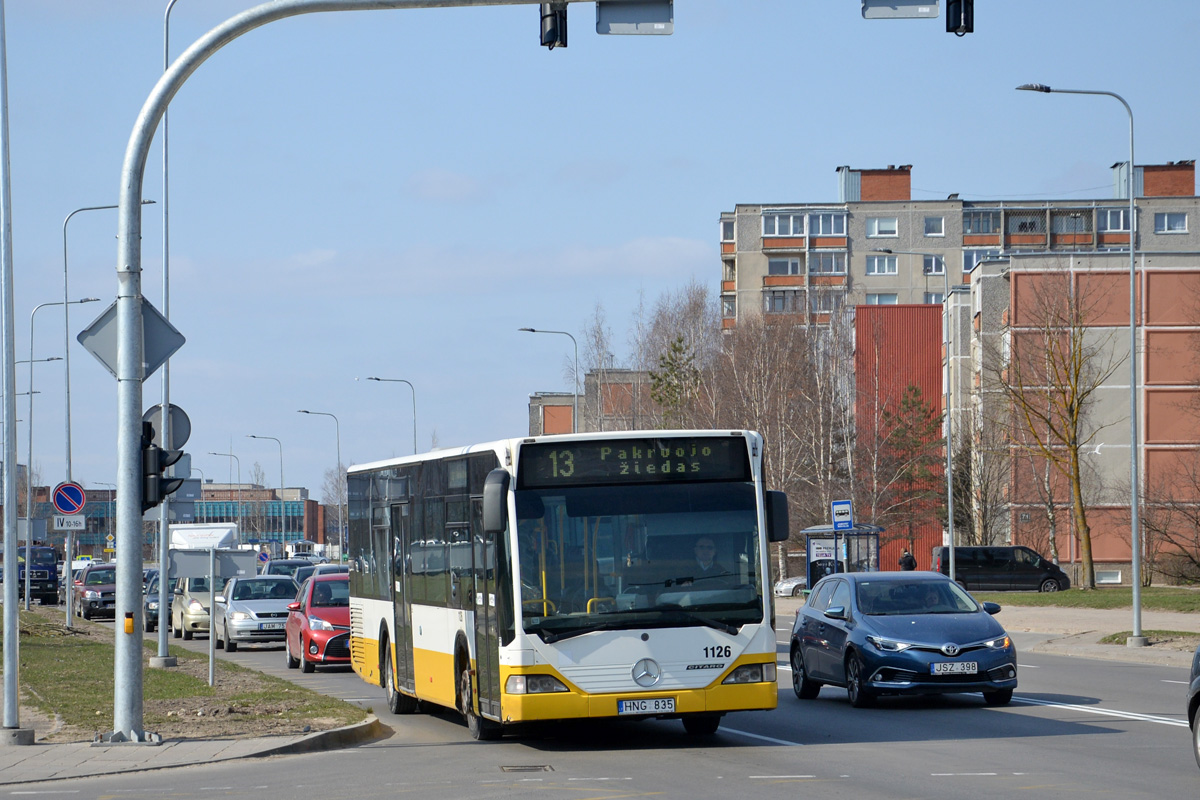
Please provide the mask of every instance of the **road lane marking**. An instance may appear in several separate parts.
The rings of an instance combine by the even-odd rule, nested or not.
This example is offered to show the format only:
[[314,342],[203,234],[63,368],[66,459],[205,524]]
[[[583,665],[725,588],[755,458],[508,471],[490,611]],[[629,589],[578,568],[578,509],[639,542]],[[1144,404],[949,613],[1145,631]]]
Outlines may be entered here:
[[1159,724],[1182,727],[1188,727],[1188,722],[1164,717],[1091,707],[1073,704],[1045,701],[1022,697],[1013,697],[1013,702],[1074,710],[1081,712],[1130,720],[1151,722]]
[[804,746],[802,743],[779,739],[723,726],[720,729],[721,732],[729,733],[785,746]]

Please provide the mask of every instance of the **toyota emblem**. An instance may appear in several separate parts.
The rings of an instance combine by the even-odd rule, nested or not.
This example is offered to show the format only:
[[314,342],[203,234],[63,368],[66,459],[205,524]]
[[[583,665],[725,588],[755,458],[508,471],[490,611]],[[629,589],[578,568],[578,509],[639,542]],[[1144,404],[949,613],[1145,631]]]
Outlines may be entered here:
[[638,685],[647,688],[653,686],[658,683],[661,678],[661,669],[658,663],[652,659],[644,658],[636,662],[632,669],[631,673],[634,680]]
[[960,652],[960,647],[954,643],[946,643],[941,648],[941,652],[948,657],[956,657]]

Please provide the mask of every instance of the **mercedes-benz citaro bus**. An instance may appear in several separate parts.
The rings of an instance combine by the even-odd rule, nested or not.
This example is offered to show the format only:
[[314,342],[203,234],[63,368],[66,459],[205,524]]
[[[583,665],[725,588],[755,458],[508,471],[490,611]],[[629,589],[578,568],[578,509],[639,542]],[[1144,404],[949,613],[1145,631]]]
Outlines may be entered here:
[[748,431],[628,431],[514,439],[355,466],[348,470],[351,654],[353,668],[366,682],[383,687],[392,713],[412,713],[424,702],[459,710],[474,738],[492,740],[517,724],[596,718],[679,718],[689,734],[713,734],[725,713],[777,707],[776,648],[766,544],[788,539],[786,496],[763,488],[761,435]]

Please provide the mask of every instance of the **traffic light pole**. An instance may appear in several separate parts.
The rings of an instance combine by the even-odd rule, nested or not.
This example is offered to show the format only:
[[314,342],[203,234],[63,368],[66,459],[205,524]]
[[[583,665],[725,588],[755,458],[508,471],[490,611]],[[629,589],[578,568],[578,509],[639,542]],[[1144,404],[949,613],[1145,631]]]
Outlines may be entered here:
[[186,49],[160,77],[141,109],[128,142],[122,167],[119,199],[117,329],[117,534],[116,632],[114,678],[114,726],[101,739],[112,742],[152,742],[159,738],[143,729],[142,609],[142,573],[141,440],[143,363],[144,350],[141,277],[141,207],[145,169],[153,137],[169,103],[191,74],[226,44],[267,23],[304,14],[339,11],[518,5],[537,5],[539,0],[274,0],[242,12],[207,32]]

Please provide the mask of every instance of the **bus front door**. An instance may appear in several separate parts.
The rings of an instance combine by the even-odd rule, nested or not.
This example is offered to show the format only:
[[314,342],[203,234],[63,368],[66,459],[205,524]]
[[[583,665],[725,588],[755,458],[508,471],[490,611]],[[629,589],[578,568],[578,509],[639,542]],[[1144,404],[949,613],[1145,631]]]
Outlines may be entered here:
[[473,593],[477,682],[480,713],[497,720],[501,718],[500,679],[498,659],[499,640],[497,619],[496,593],[497,565],[495,536],[484,533],[482,521],[482,500],[474,497],[471,504],[471,531],[473,570],[475,585]]
[[395,637],[394,645],[396,656],[396,686],[415,693],[413,667],[413,646],[410,587],[411,583],[410,566],[411,562],[409,546],[412,521],[408,502],[391,505],[392,553],[391,587],[390,592],[393,609],[393,629]]

